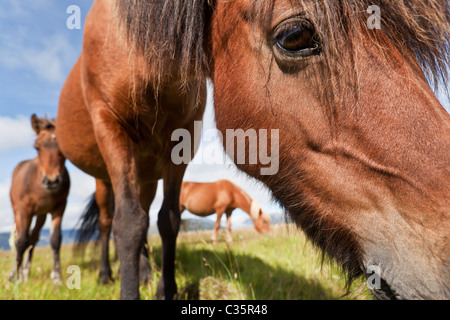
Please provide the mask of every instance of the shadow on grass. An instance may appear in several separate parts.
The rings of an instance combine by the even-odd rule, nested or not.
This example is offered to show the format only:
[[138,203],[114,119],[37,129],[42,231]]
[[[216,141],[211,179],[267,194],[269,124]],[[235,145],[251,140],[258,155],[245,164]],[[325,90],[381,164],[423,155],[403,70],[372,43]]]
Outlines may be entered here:
[[[178,299],[195,300],[215,300],[219,299],[230,300],[234,299],[257,300],[327,300],[342,299],[344,290],[339,282],[333,283],[319,280],[315,277],[310,278],[294,272],[275,264],[271,265],[262,259],[247,253],[238,253],[223,245],[207,248],[195,248],[194,241],[190,243],[185,243],[177,245],[176,260],[176,275],[179,288]],[[100,251],[98,246],[93,245],[85,252],[84,257],[77,256],[79,266],[83,269],[89,270],[97,274],[100,267]],[[158,244],[151,247],[150,258],[155,274],[154,280],[159,280],[161,261],[161,248]],[[112,277],[118,280],[120,275],[116,273]],[[335,287],[342,287],[340,291]],[[114,257],[111,252],[110,257]]]
[[[197,249],[182,245],[177,247],[177,267],[176,272],[182,273],[186,280],[186,285],[179,289],[179,298],[188,300],[223,299],[268,300],[300,300],[304,299],[317,300],[326,300],[339,299],[343,296],[335,293],[332,289],[324,287],[317,279],[309,279],[280,267],[273,267],[261,259],[250,255],[232,252],[228,250]],[[154,248],[152,255],[156,266],[160,266],[160,248]],[[235,284],[230,287],[230,283]]]

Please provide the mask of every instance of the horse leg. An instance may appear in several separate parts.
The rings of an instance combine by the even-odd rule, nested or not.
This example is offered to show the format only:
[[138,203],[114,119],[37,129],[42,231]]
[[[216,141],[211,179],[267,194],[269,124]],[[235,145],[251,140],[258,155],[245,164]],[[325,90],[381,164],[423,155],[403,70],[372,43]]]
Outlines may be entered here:
[[232,243],[233,239],[232,240],[231,225],[231,216],[233,209],[227,209],[226,211],[227,221],[226,236],[226,240],[228,243]]
[[109,258],[109,245],[113,219],[112,215],[113,205],[113,192],[111,184],[105,182],[96,178],[96,188],[95,199],[99,209],[99,215],[98,226],[100,235],[101,249],[101,259],[99,276],[98,283],[105,284],[113,282],[111,268]]
[[217,242],[218,231],[220,228],[220,226],[221,218],[225,210],[226,209],[221,207],[216,209],[216,213],[217,217],[214,228],[213,234],[211,238],[213,244],[216,244]]
[[177,292],[177,288],[175,278],[175,261],[176,241],[180,226],[181,217],[179,203],[181,185],[186,166],[182,165],[176,166],[170,164],[163,176],[164,184],[164,198],[162,206],[159,212],[157,225],[162,239],[162,273],[157,287],[156,298],[160,299],[163,298],[170,300],[174,298]]
[[[144,284],[148,284],[151,279],[151,268],[149,258],[148,245],[147,238],[148,228],[141,250],[139,266],[139,272],[140,282]],[[148,213],[152,202],[156,193],[157,187],[157,183],[153,183],[151,184],[147,184],[140,187],[139,194],[140,192],[141,205],[144,211]]]
[[24,281],[27,281],[29,276],[31,265],[32,257],[35,246],[39,239],[39,237],[40,231],[45,223],[47,215],[43,214],[44,215],[38,215],[36,219],[36,222],[30,237],[30,248],[28,252],[28,256],[26,261],[22,269],[22,273],[23,275]]
[[112,226],[120,264],[121,299],[134,300],[139,300],[139,260],[142,247],[147,233],[149,221],[148,213],[143,210],[140,201],[138,189],[139,179],[134,148],[135,144],[128,134],[126,130],[109,111],[110,107],[100,100],[93,100],[89,105],[90,112],[99,149],[105,162],[114,192],[115,204],[115,209]]
[[14,280],[17,274],[19,281],[23,280],[22,267],[23,256],[30,243],[30,238],[29,231],[33,217],[31,213],[29,214],[25,213],[24,215],[22,212],[18,215],[20,223],[16,224],[18,229],[18,237],[15,244],[16,248],[16,264],[13,272],[10,277],[10,280]]
[[66,201],[61,206],[52,213],[52,227],[50,239],[50,243],[53,253],[53,268],[50,276],[55,284],[62,284],[62,280],[60,258],[61,233],[61,223],[63,214],[66,206]]

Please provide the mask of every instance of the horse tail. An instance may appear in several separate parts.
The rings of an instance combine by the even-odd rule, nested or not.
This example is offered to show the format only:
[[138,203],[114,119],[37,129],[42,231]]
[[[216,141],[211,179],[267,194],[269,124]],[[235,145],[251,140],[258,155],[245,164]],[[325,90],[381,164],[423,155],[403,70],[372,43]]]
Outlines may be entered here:
[[17,237],[17,229],[16,224],[14,224],[11,231],[8,243],[9,243],[10,249],[11,251],[15,251],[16,247],[15,245]]
[[91,240],[95,237],[95,241],[99,239],[99,235],[96,231],[98,230],[98,223],[100,211],[97,203],[95,198],[95,194],[93,194],[90,199],[88,204],[78,223],[78,231],[76,237],[76,242],[78,246],[85,244]]

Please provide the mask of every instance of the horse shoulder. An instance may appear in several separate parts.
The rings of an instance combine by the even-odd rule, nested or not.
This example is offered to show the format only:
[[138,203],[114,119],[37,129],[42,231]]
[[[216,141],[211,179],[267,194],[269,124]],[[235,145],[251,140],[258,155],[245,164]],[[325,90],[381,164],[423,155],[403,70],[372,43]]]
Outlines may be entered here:
[[30,180],[33,175],[37,172],[38,167],[38,163],[37,158],[30,160],[26,160],[19,163],[15,168],[12,175],[12,187],[30,184]]

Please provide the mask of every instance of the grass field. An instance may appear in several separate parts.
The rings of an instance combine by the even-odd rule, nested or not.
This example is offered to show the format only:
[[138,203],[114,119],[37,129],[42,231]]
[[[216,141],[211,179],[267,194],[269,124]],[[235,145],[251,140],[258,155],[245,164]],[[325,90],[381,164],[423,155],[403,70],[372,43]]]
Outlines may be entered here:
[[[321,265],[320,256],[300,232],[288,225],[276,225],[271,236],[262,236],[252,229],[234,230],[234,242],[229,245],[224,241],[224,233],[216,245],[212,245],[210,241],[211,232],[199,232],[181,233],[178,239],[176,266],[176,275],[179,292],[179,299],[194,299],[209,300],[213,299],[248,300],[344,299],[371,299],[363,280],[353,283],[350,294],[346,295],[344,282],[337,269],[326,264]],[[12,252],[0,252],[0,299],[65,300],[73,299],[92,300],[101,300],[120,299],[120,281],[118,277],[119,262],[112,262],[113,276],[117,279],[112,285],[97,285],[99,262],[99,250],[94,245],[90,245],[84,257],[73,255],[73,246],[62,246],[61,259],[64,285],[54,285],[50,279],[52,260],[52,253],[50,247],[37,247],[35,251],[29,280],[25,283],[14,283],[7,281],[15,258]],[[141,285],[141,299],[152,299],[160,274],[160,240],[157,235],[149,238],[150,250],[150,258],[153,272],[151,285]],[[66,271],[69,265],[78,265],[81,271],[81,289],[68,289],[65,282],[69,275]]]

